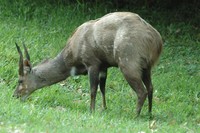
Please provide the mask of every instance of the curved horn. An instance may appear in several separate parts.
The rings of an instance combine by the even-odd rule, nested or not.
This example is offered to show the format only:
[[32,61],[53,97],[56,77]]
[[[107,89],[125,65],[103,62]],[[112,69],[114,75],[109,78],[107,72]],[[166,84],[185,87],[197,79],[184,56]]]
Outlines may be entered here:
[[23,44],[24,50],[26,59],[29,61],[30,61],[30,57],[27,49],[24,43]]
[[19,66],[19,74],[20,76],[24,76],[24,72],[23,63],[23,55],[20,48],[17,43],[15,43],[19,54],[20,55]]

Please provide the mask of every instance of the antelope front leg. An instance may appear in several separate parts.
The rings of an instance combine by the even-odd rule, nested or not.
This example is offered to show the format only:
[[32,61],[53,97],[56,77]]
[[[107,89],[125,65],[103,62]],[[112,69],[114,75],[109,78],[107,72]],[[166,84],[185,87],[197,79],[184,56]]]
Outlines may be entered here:
[[91,93],[90,91],[91,95],[90,93],[91,97],[90,110],[92,112],[96,111],[95,110],[95,102],[97,91],[98,86],[99,82],[99,67],[97,66],[91,66],[90,68],[89,66],[88,75],[89,75],[90,89]]
[[100,84],[99,82],[101,93],[102,93],[102,97],[103,101],[102,99],[103,103],[103,109],[107,109],[106,103],[105,92],[105,88],[107,76],[107,69],[106,69],[102,71],[101,70],[99,77],[100,82],[99,80]]

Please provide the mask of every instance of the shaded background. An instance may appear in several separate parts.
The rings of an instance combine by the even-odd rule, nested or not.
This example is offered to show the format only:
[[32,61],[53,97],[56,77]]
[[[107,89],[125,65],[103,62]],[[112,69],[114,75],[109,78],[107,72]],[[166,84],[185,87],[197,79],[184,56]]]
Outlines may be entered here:
[[[71,6],[76,5],[80,5],[80,9],[87,13],[96,12],[94,11],[100,10],[105,13],[115,11],[135,11],[143,9],[145,11],[140,13],[145,15],[149,13],[149,18],[153,12],[160,12],[166,17],[168,17],[168,23],[172,21],[182,21],[194,24],[195,26],[199,26],[200,16],[200,1],[198,0],[41,0],[6,0],[8,1],[1,0],[0,3],[0,10],[1,14],[7,15],[10,16],[15,16],[13,17],[24,15],[29,20],[34,17],[37,7],[46,7],[44,8],[50,7],[59,8],[60,6],[65,7],[71,5]],[[8,8],[10,9],[10,12],[7,12]],[[6,14],[4,14],[4,11],[6,11]],[[161,17],[163,16],[158,16]]]

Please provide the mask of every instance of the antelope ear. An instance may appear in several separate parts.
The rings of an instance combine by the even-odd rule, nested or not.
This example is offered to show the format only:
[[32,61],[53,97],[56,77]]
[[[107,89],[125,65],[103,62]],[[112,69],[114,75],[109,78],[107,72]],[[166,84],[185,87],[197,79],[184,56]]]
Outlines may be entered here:
[[30,61],[26,60],[24,60],[24,65],[25,67],[29,67],[32,68]]
[[25,74],[30,73],[30,72],[32,68],[30,61],[29,62],[26,58],[26,60],[24,60],[24,72]]

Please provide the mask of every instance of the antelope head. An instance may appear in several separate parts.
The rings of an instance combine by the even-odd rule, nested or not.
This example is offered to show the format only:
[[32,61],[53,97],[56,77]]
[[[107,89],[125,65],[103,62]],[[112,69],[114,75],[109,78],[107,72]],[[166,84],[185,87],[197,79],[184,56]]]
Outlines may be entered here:
[[20,96],[22,100],[25,100],[34,90],[34,82],[32,82],[32,79],[34,79],[34,77],[32,73],[31,75],[32,69],[30,61],[30,57],[26,47],[24,43],[23,45],[24,47],[25,59],[23,59],[23,55],[21,50],[19,46],[18,46],[16,42],[16,45],[18,52],[20,56],[19,63],[19,68],[18,73],[19,77],[17,87],[16,85],[16,89],[13,96],[19,98]]

